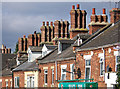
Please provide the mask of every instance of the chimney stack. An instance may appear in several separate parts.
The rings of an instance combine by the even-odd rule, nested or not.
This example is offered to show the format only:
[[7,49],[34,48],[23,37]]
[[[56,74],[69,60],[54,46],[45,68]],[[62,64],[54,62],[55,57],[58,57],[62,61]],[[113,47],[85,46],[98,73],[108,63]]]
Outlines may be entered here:
[[106,14],[106,11],[104,7],[103,10],[103,14]]
[[51,22],[51,26],[53,26],[53,22]]
[[95,15],[95,8],[92,9],[92,14]]
[[24,38],[26,38],[25,34],[23,37]]
[[77,4],[77,9],[79,9],[79,4]]
[[47,20],[47,26],[49,26],[49,22]]
[[45,22],[43,22],[43,26],[45,26]]
[[72,5],[72,9],[75,9],[75,7],[76,6]]

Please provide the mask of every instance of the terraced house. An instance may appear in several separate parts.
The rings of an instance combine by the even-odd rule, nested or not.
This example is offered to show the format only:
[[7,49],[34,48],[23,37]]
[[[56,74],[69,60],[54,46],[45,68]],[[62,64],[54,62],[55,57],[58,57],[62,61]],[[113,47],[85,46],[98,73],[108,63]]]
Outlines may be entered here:
[[[72,83],[76,82],[75,80],[83,79],[84,80],[78,82],[93,82],[98,83],[98,87],[115,87],[117,83],[116,81],[117,77],[116,75],[119,56],[120,56],[119,51],[120,37],[120,9],[118,8],[113,8],[110,12],[110,23],[108,23],[108,17],[106,14],[106,9],[104,8],[103,7],[102,14],[98,15],[96,14],[95,9],[94,7],[92,10],[92,14],[90,17],[89,30],[86,27],[86,17],[87,13],[85,10],[81,10],[79,4],[77,4],[76,9],[74,5],[73,5],[70,13],[70,22],[61,20],[62,21],[56,20],[53,25],[53,21],[52,23],[51,21],[50,26],[48,21],[46,26],[44,21],[43,24],[41,28],[41,34],[39,33],[34,32],[34,34],[30,34],[27,39],[26,35],[22,38],[19,38],[18,46],[19,48],[18,54],[16,60],[17,65],[12,71],[12,87],[17,88],[23,88],[54,87],[58,87],[59,85],[59,81],[62,81],[71,80]],[[4,87],[7,86],[7,82],[4,86]],[[69,26],[70,24],[70,28],[69,30]],[[91,89],[91,86],[87,86],[90,87]]]

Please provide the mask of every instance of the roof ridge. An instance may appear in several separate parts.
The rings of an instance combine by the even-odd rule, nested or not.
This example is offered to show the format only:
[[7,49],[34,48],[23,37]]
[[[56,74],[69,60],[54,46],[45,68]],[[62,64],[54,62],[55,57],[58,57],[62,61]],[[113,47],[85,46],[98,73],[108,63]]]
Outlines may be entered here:
[[91,36],[86,40],[79,46],[77,47],[80,47],[84,45],[89,42],[89,41],[97,36],[101,33],[103,32],[111,26],[112,24],[111,23],[102,28],[94,34]]

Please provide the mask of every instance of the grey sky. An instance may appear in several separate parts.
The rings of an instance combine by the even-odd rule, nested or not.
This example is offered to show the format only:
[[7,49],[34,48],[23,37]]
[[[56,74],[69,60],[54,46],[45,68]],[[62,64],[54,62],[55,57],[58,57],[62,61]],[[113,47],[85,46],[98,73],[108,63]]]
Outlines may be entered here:
[[52,3],[44,2],[3,2],[2,5],[2,39],[3,45],[4,43],[7,47],[11,47],[12,49],[12,51],[14,51],[15,45],[18,40],[19,37],[23,37],[23,35],[27,35],[33,33],[35,31],[40,32],[40,28],[42,24],[42,21],[52,21],[64,19],[62,20],[68,20],[70,23],[70,17],[69,13],[72,7],[72,5],[80,4],[80,9],[82,10],[86,10],[87,12],[87,25],[90,21],[90,16],[92,12],[92,8],[96,7],[96,14],[102,14],[102,8],[106,8],[107,14],[109,14],[109,11],[110,9],[115,7],[114,3],[106,2],[101,2],[97,3],[93,2],[59,2],[50,2]]

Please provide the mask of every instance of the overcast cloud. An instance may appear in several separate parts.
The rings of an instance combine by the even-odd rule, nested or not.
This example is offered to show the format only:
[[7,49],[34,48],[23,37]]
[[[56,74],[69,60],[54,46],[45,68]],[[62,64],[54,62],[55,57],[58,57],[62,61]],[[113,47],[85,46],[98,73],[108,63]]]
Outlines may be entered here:
[[[73,4],[75,5],[79,3],[75,2],[66,2],[60,3],[54,2],[49,3],[37,2],[3,2],[2,5],[2,40],[3,44],[4,44],[8,47],[12,48],[12,51],[14,51],[15,45],[18,40],[19,37],[23,37],[23,35],[26,35],[31,34],[36,30],[38,32],[40,32],[40,27],[42,26],[42,22],[45,21],[52,21],[64,19],[62,20],[68,20],[70,23],[70,17],[69,13],[71,9]],[[92,12],[92,8],[96,7],[96,13],[98,14],[102,14],[102,8],[106,8],[107,14],[109,14],[109,11],[110,9],[115,7],[114,3],[106,2],[97,3],[89,2],[79,2],[81,10],[86,10],[87,12],[87,25],[90,21],[90,16]]]

